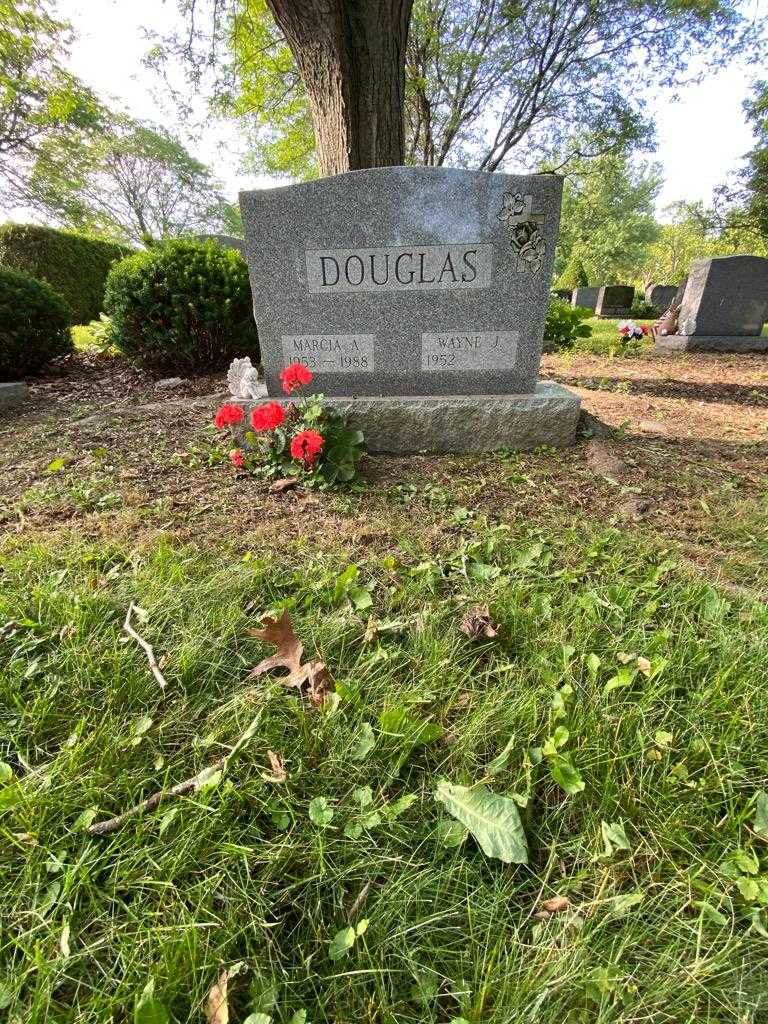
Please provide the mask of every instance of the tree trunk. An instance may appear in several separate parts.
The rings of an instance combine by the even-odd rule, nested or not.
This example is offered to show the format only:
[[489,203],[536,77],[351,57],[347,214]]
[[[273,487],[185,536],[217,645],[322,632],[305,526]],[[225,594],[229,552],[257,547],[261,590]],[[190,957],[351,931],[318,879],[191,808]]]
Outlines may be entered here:
[[308,94],[314,126],[318,160],[321,174],[327,176],[355,169],[402,164],[404,159],[404,109],[406,44],[413,0],[266,0],[292,51]]

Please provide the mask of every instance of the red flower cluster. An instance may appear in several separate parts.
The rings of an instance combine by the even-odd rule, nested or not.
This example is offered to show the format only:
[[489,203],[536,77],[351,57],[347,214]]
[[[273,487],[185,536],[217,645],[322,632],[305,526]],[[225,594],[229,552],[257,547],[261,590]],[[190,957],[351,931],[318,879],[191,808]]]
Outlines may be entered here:
[[234,449],[229,452],[229,458],[233,466],[237,468],[242,468],[244,465],[244,456],[241,449]]
[[293,458],[302,461],[308,466],[312,465],[316,460],[324,443],[324,438],[317,432],[313,430],[304,430],[293,437],[290,447],[290,451]]
[[258,406],[253,409],[251,415],[251,423],[254,431],[259,432],[274,430],[283,423],[285,417],[285,413],[282,407],[278,403],[270,402]]
[[649,331],[649,329],[648,325],[644,324],[640,325],[643,333],[643,335],[648,335]]
[[280,377],[285,393],[291,395],[302,386],[310,383],[313,378],[312,372],[303,363],[293,363],[287,367],[280,373]]
[[241,406],[233,404],[225,404],[218,409],[215,416],[215,426],[219,430],[228,425],[234,425],[243,421],[244,417],[244,411]]

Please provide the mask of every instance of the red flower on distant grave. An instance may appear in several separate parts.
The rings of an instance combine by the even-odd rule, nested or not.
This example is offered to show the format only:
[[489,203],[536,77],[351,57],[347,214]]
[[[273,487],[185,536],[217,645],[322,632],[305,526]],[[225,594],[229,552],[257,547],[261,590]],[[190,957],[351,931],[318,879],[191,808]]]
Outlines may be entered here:
[[324,439],[321,434],[313,430],[304,430],[293,437],[290,447],[291,454],[293,458],[304,462],[306,466],[311,466],[316,460],[324,443]]
[[251,415],[251,423],[254,431],[259,432],[273,430],[282,424],[285,418],[285,413],[283,407],[275,402],[270,402],[258,406],[253,409]]
[[313,375],[309,368],[303,364],[298,362],[292,364],[287,367],[280,373],[280,377],[285,394],[292,394],[299,388],[310,383],[313,379]]
[[234,425],[243,421],[244,417],[244,411],[241,406],[233,404],[225,404],[218,409],[215,416],[215,426],[219,430],[228,425]]
[[242,468],[244,465],[244,456],[242,450],[238,449],[234,449],[229,452],[229,458],[232,464],[237,468]]

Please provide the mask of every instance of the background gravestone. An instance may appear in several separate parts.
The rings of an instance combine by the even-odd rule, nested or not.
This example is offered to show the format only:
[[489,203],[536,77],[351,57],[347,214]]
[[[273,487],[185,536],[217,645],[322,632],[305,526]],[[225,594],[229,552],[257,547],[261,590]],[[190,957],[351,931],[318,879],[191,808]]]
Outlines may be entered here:
[[696,351],[768,351],[768,338],[761,337],[762,328],[768,317],[768,258],[745,255],[696,260],[691,266],[678,317],[677,334],[657,337],[656,344],[661,348]]
[[677,285],[662,285],[658,284],[649,286],[645,291],[645,298],[647,303],[655,308],[660,313],[666,311],[675,297],[677,290]]
[[578,398],[560,386],[537,381],[560,210],[562,179],[553,175],[517,176],[443,168],[393,166],[346,173],[299,185],[241,193],[240,199],[256,318],[268,395],[283,399],[279,376],[285,365],[302,361],[314,372],[311,391],[335,397],[350,419],[364,430],[371,451],[474,451],[572,441],[578,417]]
[[595,311],[600,289],[596,287],[579,287],[572,290],[571,303],[572,307],[586,308]]
[[629,317],[634,299],[634,288],[630,286],[618,285],[604,286],[599,289],[595,311],[596,315],[606,318]]
[[224,248],[229,248],[237,250],[241,255],[245,256],[245,240],[239,237],[222,234],[202,234],[195,236],[200,242],[212,241]]

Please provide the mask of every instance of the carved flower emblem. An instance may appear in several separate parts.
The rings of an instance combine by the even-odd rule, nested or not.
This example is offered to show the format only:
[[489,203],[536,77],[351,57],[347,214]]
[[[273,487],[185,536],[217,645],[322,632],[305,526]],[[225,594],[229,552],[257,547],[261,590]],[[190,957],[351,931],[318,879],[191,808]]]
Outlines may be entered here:
[[519,218],[525,209],[525,198],[523,194],[519,193],[505,193],[503,197],[503,203],[501,211],[499,213],[499,219],[504,223],[509,223]]

